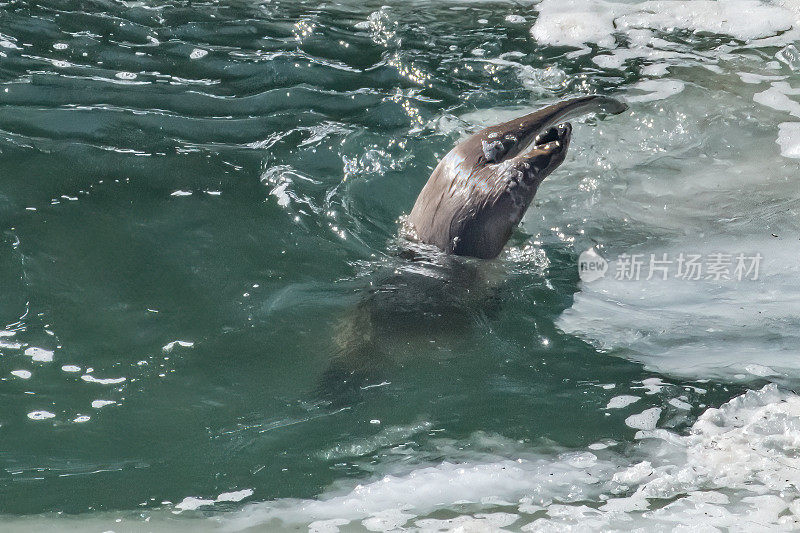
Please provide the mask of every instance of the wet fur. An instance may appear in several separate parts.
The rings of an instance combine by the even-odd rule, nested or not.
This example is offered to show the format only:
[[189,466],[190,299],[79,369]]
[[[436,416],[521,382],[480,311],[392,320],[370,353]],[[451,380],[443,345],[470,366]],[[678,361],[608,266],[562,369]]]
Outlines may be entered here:
[[569,116],[601,109],[617,114],[627,108],[624,104],[605,97],[589,96],[562,102],[505,123],[485,129],[460,143],[443,158],[422,190],[408,219],[411,231],[407,236],[423,244],[408,243],[400,256],[390,259],[391,265],[371,283],[372,287],[336,326],[334,357],[318,383],[317,396],[336,406],[352,404],[360,398],[364,385],[383,382],[383,373],[399,353],[411,353],[428,346],[429,339],[466,334],[477,322],[485,321],[498,306],[498,277],[491,262],[477,261],[447,254],[492,258],[499,254],[530,204],[542,180],[564,161],[572,130],[569,124],[551,127]]
[[628,107],[617,100],[600,96],[587,96],[564,101],[510,121],[484,129],[455,146],[440,162],[419,195],[409,217],[413,233],[420,242],[434,245],[447,253],[492,259],[498,255],[529,206],[542,180],[564,161],[571,136],[571,126],[567,123],[550,127],[572,116],[599,110],[617,114]]

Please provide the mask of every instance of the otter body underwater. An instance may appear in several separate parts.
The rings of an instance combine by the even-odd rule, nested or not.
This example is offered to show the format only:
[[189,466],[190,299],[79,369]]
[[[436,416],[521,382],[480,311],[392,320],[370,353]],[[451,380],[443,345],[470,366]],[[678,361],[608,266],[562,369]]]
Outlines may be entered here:
[[390,259],[390,274],[377,278],[365,295],[338,325],[335,336],[336,354],[320,385],[320,392],[329,397],[340,396],[343,391],[355,392],[362,383],[378,378],[392,351],[415,352],[434,340],[448,335],[459,336],[468,328],[486,319],[497,306],[498,265],[494,262],[472,260],[457,256],[491,259],[498,256],[530,205],[542,181],[564,161],[573,130],[566,119],[592,112],[621,113],[628,107],[615,99],[601,96],[586,96],[560,102],[523,116],[482,130],[456,145],[439,163],[420,193],[410,214],[404,223],[403,236],[410,241],[402,249],[401,257]]

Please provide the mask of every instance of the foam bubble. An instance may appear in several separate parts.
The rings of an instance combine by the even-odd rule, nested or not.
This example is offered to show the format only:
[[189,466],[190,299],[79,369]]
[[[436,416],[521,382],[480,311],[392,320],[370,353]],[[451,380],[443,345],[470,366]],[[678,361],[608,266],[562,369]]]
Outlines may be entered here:
[[206,507],[222,502],[239,502],[251,496],[255,492],[251,489],[242,489],[244,490],[222,493],[215,499],[206,499],[199,497],[187,497],[174,506],[177,513],[190,510],[195,510],[201,507]]
[[[389,510],[376,513],[371,517],[364,520],[361,523],[367,530],[380,532],[385,531],[400,530],[407,523],[409,519],[414,518],[414,514],[406,513],[399,509],[391,509]],[[418,527],[423,524],[417,523]]]
[[216,498],[216,502],[237,502],[249,497],[253,495],[254,491],[251,489],[244,489],[242,490],[224,493],[222,493]]
[[778,51],[775,55],[776,59],[787,65],[792,70],[796,70],[800,69],[800,52],[794,44],[789,44]]
[[[423,532],[429,533],[444,531],[460,532],[461,531],[471,531],[482,532],[499,531],[503,528],[511,525],[518,521],[520,516],[516,514],[499,512],[497,513],[478,513],[473,516],[461,516],[450,519],[434,519],[430,518],[416,521],[415,525]],[[374,531],[387,531],[387,529],[373,530]]]
[[628,395],[622,395],[611,398],[606,406],[606,409],[618,409],[626,407],[640,400],[640,397],[636,396]]
[[650,408],[638,414],[629,416],[625,421],[625,424],[630,427],[635,429],[650,430],[655,428],[662,411],[660,408]]
[[23,347],[23,343],[4,341],[6,340],[0,340],[0,349],[17,350],[21,349]]
[[127,377],[111,378],[97,378],[89,374],[81,375],[81,379],[86,382],[102,384],[118,384],[126,381]]
[[116,403],[115,401],[107,400],[93,400],[91,403],[92,408],[99,409],[108,405],[111,405]]
[[36,411],[30,412],[26,415],[29,419],[39,421],[53,418],[57,415],[51,412],[42,410],[40,411]]
[[9,372],[13,375],[19,378],[28,380],[32,375],[31,371],[25,370],[16,370]]
[[175,340],[170,342],[161,348],[164,353],[168,353],[172,352],[176,345],[185,348],[190,348],[194,346],[194,342],[190,341],[179,340]]
[[542,44],[547,44],[557,46],[570,46],[581,48],[588,43],[593,43],[603,47],[610,48],[614,46],[614,19],[625,10],[622,5],[611,3],[603,3],[585,2],[577,0],[545,0],[536,7],[539,15],[530,31],[533,38]]
[[4,35],[0,33],[0,47],[10,49],[20,50],[20,47],[14,43],[17,40],[12,37]]
[[190,59],[194,60],[202,58],[208,55],[208,51],[203,49],[198,48],[194,48],[190,54]]
[[49,362],[53,361],[54,351],[48,350],[38,347],[30,347],[25,350],[25,355],[30,356],[33,361],[44,362]]
[[780,124],[777,142],[780,147],[780,152],[782,156],[789,158],[800,158],[800,122],[785,122]]
[[800,103],[788,97],[791,95],[796,95],[800,94],[800,89],[791,88],[787,82],[777,81],[772,83],[770,88],[764,91],[754,94],[753,99],[755,102],[773,109],[786,112],[796,117],[800,118]]
[[641,73],[644,76],[658,77],[663,76],[667,74],[669,65],[665,63],[654,63],[656,64],[647,65],[642,68]]
[[215,504],[215,500],[198,498],[194,497],[186,497],[174,507],[180,511],[195,510],[203,506],[207,506]]
[[666,384],[665,384],[661,378],[654,377],[641,380],[641,386],[636,386],[632,388],[640,388],[645,389],[645,395],[652,395],[660,393]]
[[746,72],[737,72],[738,75],[743,83],[750,84],[758,84],[762,83],[766,81],[773,81],[782,80],[786,78],[786,76],[768,75]]

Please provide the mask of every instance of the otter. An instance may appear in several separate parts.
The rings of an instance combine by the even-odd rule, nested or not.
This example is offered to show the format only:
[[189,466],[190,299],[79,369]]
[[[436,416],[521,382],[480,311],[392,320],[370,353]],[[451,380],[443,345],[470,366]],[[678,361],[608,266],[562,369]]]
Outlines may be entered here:
[[528,208],[542,181],[564,161],[571,137],[572,128],[569,122],[558,124],[569,117],[593,111],[603,111],[618,115],[626,110],[627,105],[617,100],[602,96],[585,96],[560,102],[524,116],[482,130],[457,145],[440,161],[419,195],[408,219],[409,235],[422,243],[434,245],[446,253],[490,259],[498,256]]
[[498,282],[502,277],[502,265],[483,260],[497,257],[527,210],[542,180],[564,161],[571,137],[571,124],[561,122],[569,117],[594,111],[621,113],[628,107],[619,101],[604,96],[586,96],[561,102],[524,116],[480,131],[457,145],[442,159],[423,188],[403,226],[397,252],[390,255],[358,302],[337,325],[334,337],[335,354],[318,384],[317,395],[338,407],[358,400],[364,383],[379,382],[394,353],[415,353],[428,348],[432,339],[454,339],[468,334],[475,324],[489,319],[498,309]]

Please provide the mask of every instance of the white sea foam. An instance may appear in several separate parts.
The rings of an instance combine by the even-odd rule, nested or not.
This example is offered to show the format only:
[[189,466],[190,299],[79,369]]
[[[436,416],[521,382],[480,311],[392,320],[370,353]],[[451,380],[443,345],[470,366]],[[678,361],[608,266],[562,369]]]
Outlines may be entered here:
[[577,0],[545,0],[536,7],[539,15],[531,30],[531,34],[539,43],[560,46],[572,46],[580,48],[589,43],[595,44],[608,48],[613,47],[615,43],[614,34],[614,18],[627,11],[627,7],[621,4],[593,2]]
[[625,421],[626,425],[634,429],[651,430],[655,428],[662,412],[661,408],[650,408],[638,414],[629,416]]
[[185,497],[182,501],[175,505],[175,508],[180,511],[195,510],[201,507],[211,505],[215,503],[215,500],[211,499],[205,499],[193,497]]
[[89,374],[85,374],[80,377],[85,382],[102,384],[106,385],[111,384],[118,384],[126,381],[127,377],[109,378],[97,378]]
[[790,158],[800,158],[800,122],[785,122],[780,124],[779,125],[779,132],[777,142],[780,146],[781,155]]
[[198,48],[194,48],[190,54],[190,59],[194,60],[203,58],[204,57],[208,55],[208,51],[203,49]]
[[756,94],[752,97],[755,102],[778,111],[783,111],[800,118],[800,104],[789,96],[800,95],[800,89],[792,88],[787,81],[776,81],[772,83],[770,88]]
[[224,493],[219,494],[217,498],[216,497],[216,502],[238,502],[253,495],[254,490],[250,489],[244,489],[242,490]]
[[628,406],[640,400],[640,397],[637,396],[627,395],[614,396],[616,397],[611,398],[606,406],[606,409],[620,409]]
[[[572,308],[564,312],[557,323],[563,330],[581,336],[605,352],[625,349],[625,356],[643,363],[648,368],[680,376],[739,380],[777,376],[800,376],[800,360],[797,356],[800,342],[796,327],[800,313],[800,289],[797,285],[800,267],[795,259],[800,253],[800,241],[772,237],[767,234],[757,240],[717,241],[712,244],[677,245],[641,250],[647,259],[649,251],[675,258],[683,251],[706,255],[720,251],[754,253],[756,248],[763,257],[758,280],[729,281],[668,279],[614,280],[615,261],[610,263],[608,277],[584,285],[575,296]],[[771,328],[779,328],[781,338],[775,338],[767,332]]]
[[[582,284],[571,306],[556,322],[564,332],[579,336],[601,350],[635,360],[656,371],[694,378],[718,378],[736,381],[759,379],[775,380],[800,378],[797,326],[800,313],[800,289],[797,285],[800,226],[796,212],[800,204],[795,177],[800,169],[792,158],[800,156],[800,126],[788,121],[800,115],[800,89],[783,78],[786,71],[771,71],[744,56],[719,62],[719,71],[684,67],[680,78],[642,81],[638,88],[656,92],[658,82],[674,89],[666,100],[636,101],[639,91],[630,90],[631,111],[593,125],[574,121],[573,149],[557,178],[545,182],[537,195],[537,210],[530,210],[523,225],[539,240],[559,239],[574,246],[576,256],[592,246],[611,263],[604,279]],[[717,252],[762,256],[758,280],[677,280],[674,262],[669,279],[646,279],[651,254],[660,259],[665,252],[673,262],[681,253],[709,255]],[[646,266],[639,281],[614,279],[619,262],[613,262],[621,253],[640,254]]]
[[171,353],[176,346],[184,347],[186,348],[190,348],[194,346],[194,341],[176,340],[170,342],[161,348],[164,353]]
[[29,419],[39,421],[53,418],[57,415],[51,412],[42,410],[38,411],[29,412],[27,416]]
[[531,30],[532,35],[539,43],[560,46],[569,46],[581,48],[587,44],[595,44],[604,48],[614,48],[617,44],[615,34],[644,29],[654,29],[665,31],[679,29],[728,35],[745,41],[770,37],[793,28],[793,24],[797,17],[786,7],[753,0],[736,0],[712,1],[705,0],[685,1],[678,0],[631,3],[613,2],[597,2],[590,0],[543,0],[537,7],[539,15]]
[[641,380],[641,386],[634,386],[631,388],[638,389],[644,389],[646,395],[652,395],[660,393],[666,385],[660,378],[654,377]]
[[792,28],[794,18],[787,9],[755,0],[734,0],[712,1],[706,0],[686,1],[669,0],[638,3],[615,21],[618,28],[627,29],[647,28],[668,31],[679,29],[727,35],[745,41],[773,36]]
[[195,510],[201,507],[205,507],[210,506],[216,503],[237,502],[241,501],[251,496],[255,492],[251,489],[245,489],[237,491],[222,493],[215,499],[207,499],[196,497],[187,497],[174,506],[178,512],[183,511]]
[[21,349],[24,345],[21,343],[5,341],[0,339],[0,349],[17,350]]
[[[236,531],[252,527],[288,528],[312,525],[312,530],[337,531],[343,526],[360,524],[372,531],[389,531],[405,528],[423,531],[496,530],[512,525],[525,531],[563,531],[573,527],[580,531],[621,530],[665,531],[728,528],[732,531],[752,530],[756,523],[762,530],[789,530],[800,527],[800,507],[794,503],[800,493],[800,459],[795,452],[800,440],[800,397],[769,384],[761,390],[747,392],[717,409],[711,408],[701,415],[685,436],[649,424],[637,434],[641,441],[624,455],[607,449],[550,456],[515,448],[502,438],[481,438],[485,445],[508,452],[506,456],[477,452],[461,456],[461,461],[425,464],[403,474],[386,475],[346,490],[332,490],[313,500],[282,500],[252,504],[223,521],[227,530]],[[444,519],[428,516],[440,509],[459,509],[458,516]]]
[[18,50],[21,48],[15,44],[16,39],[12,37],[0,34],[0,47],[9,49]]
[[25,355],[30,356],[33,361],[44,362],[51,362],[53,359],[54,351],[48,350],[38,347],[30,347],[25,350]]
[[522,16],[513,14],[510,14],[505,17],[505,21],[514,24],[519,24],[524,23],[526,19]]

